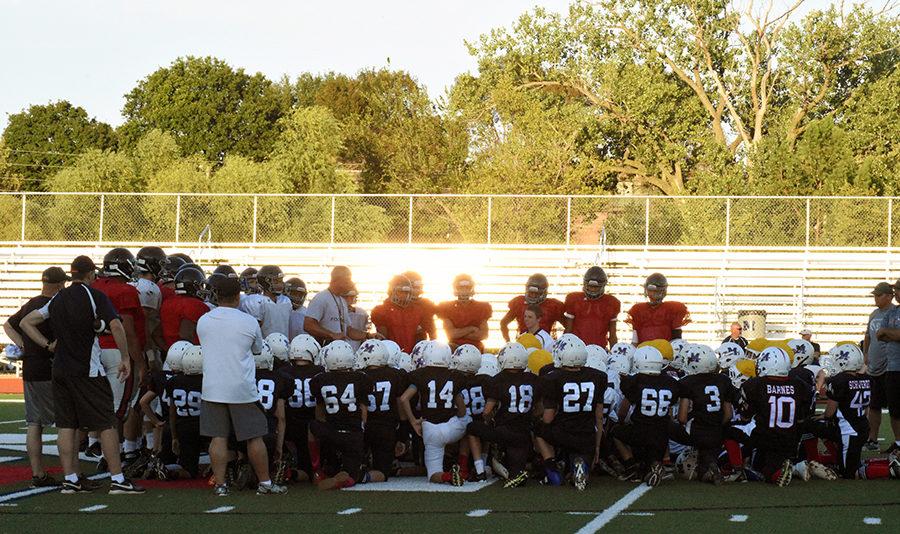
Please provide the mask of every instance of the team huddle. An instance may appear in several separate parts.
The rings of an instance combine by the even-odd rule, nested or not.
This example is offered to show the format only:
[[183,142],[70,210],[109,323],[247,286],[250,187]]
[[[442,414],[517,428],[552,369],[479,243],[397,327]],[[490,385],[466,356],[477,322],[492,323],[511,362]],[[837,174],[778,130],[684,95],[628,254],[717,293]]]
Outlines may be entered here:
[[[457,485],[499,477],[507,489],[535,483],[584,489],[593,475],[657,485],[676,476],[716,484],[740,481],[764,481],[785,487],[794,478],[851,479],[900,478],[900,453],[862,460],[862,451],[870,430],[866,415],[871,388],[860,347],[846,342],[818,357],[807,340],[753,340],[745,347],[729,341],[716,348],[681,340],[681,328],[691,321],[685,305],[665,299],[669,282],[660,273],[650,275],[643,286],[648,300],[630,308],[626,321],[633,331],[630,342],[618,341],[619,300],[606,293],[607,273],[593,266],[584,275],[583,288],[561,301],[548,297],[548,279],[539,273],[528,278],[525,293],[512,299],[499,327],[507,342],[495,355],[484,349],[492,307],[475,299],[475,280],[463,273],[453,281],[455,300],[436,304],[424,297],[422,278],[412,271],[391,278],[386,299],[368,315],[355,304],[356,291],[346,266],[333,269],[330,284],[306,305],[307,285],[273,265],[238,272],[224,264],[208,275],[185,255],[167,255],[159,247],[144,247],[134,257],[127,249],[115,248],[105,256],[102,276],[91,286],[106,294],[125,324],[134,371],[124,383],[110,376],[114,408],[123,430],[124,473],[131,478],[181,479],[213,476],[219,495],[257,485],[268,493],[284,493],[286,484],[311,482],[321,489],[338,489],[405,476],[426,476],[430,482]],[[236,423],[221,443],[202,418],[220,372],[214,358],[223,334],[206,315],[233,299],[238,312],[254,319],[250,323],[256,406],[265,414],[264,445],[268,472],[257,467],[257,454]],[[228,460],[224,473],[210,473],[200,461],[205,453]],[[436,320],[442,320],[449,344],[438,340]],[[113,339],[100,336],[101,349],[113,350]],[[825,398],[824,413],[816,414],[816,401]]]

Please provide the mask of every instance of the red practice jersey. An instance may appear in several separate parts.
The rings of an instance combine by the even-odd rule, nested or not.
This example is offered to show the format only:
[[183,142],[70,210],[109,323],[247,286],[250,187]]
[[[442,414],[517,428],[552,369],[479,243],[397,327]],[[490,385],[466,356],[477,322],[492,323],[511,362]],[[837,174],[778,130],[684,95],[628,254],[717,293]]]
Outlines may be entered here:
[[665,301],[659,305],[654,307],[647,302],[635,304],[629,311],[625,322],[632,326],[638,337],[638,343],[656,339],[672,340],[672,330],[680,329],[691,322],[689,312],[683,303],[675,301]]
[[377,306],[372,310],[371,317],[372,322],[380,332],[386,332],[386,338],[392,340],[398,344],[403,352],[411,352],[416,342],[416,333],[419,326],[423,323],[426,307],[415,304],[411,304],[404,308],[394,304],[387,298],[383,303]]
[[[160,311],[162,333],[165,343],[170,346],[180,340],[180,329],[181,321],[185,319],[196,323],[202,315],[208,312],[209,308],[203,300],[191,296],[175,294],[163,301]],[[195,333],[194,340],[188,340],[195,344],[200,344]]]
[[565,301],[565,316],[572,321],[572,333],[578,337],[586,344],[595,344],[605,348],[608,344],[609,322],[616,320],[621,308],[621,303],[615,296],[605,294],[596,299],[586,299],[584,292],[574,292],[568,294]]
[[[479,326],[484,322],[490,319],[492,315],[492,308],[489,303],[474,300],[466,301],[455,300],[440,303],[437,307],[436,315],[445,321],[449,321],[454,328],[461,328],[471,326]],[[466,338],[451,339],[451,343],[455,345],[471,344],[475,346],[481,351],[483,351],[483,346],[481,340]]]
[[[146,343],[146,325],[143,309],[137,289],[120,278],[116,277],[102,277],[97,279],[90,286],[106,294],[120,316],[128,315],[132,317],[141,352]],[[99,344],[102,349],[113,349],[118,348],[112,335],[100,335]]]

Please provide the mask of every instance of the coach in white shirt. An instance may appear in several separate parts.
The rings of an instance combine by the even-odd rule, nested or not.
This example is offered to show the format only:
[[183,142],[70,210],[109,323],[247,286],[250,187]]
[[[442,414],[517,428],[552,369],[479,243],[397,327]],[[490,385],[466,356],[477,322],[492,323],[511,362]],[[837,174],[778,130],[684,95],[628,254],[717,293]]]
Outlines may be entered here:
[[259,324],[255,318],[237,309],[240,303],[240,283],[238,279],[228,278],[216,287],[218,307],[203,315],[197,323],[197,331],[203,355],[203,375],[200,431],[202,435],[211,437],[209,452],[216,483],[216,495],[227,495],[226,470],[228,459],[228,438],[232,431],[238,441],[246,441],[249,459],[260,483],[258,493],[285,493],[284,487],[272,484],[269,473],[267,450],[263,438],[268,432],[267,420],[259,404],[255,376],[254,353],[259,354],[262,349],[263,339]]

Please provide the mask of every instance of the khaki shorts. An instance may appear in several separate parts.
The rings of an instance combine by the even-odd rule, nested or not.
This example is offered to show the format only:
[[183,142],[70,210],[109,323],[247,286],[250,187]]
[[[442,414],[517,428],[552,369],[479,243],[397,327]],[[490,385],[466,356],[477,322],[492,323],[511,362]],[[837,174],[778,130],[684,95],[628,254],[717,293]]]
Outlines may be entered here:
[[26,423],[30,425],[51,426],[55,423],[55,418],[52,380],[45,381],[24,381],[25,417]]
[[200,420],[200,434],[204,436],[227,438],[233,433],[237,441],[245,441],[268,434],[268,421],[259,402],[232,404],[213,402],[203,400],[201,405]]

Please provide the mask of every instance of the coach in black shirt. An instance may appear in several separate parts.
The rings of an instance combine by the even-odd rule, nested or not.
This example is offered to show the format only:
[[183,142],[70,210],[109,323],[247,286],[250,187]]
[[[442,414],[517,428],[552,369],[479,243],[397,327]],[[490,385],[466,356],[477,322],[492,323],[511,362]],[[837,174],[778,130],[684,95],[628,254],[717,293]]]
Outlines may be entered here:
[[[23,349],[22,370],[24,386],[25,414],[27,429],[26,448],[33,474],[32,487],[58,486],[59,482],[44,471],[42,461],[42,429],[55,423],[51,374],[53,354],[44,347],[38,345],[20,329],[20,321],[32,311],[42,308],[61,290],[70,279],[60,267],[50,267],[41,274],[42,287],[40,295],[31,299],[4,323],[3,327],[6,334],[15,344]],[[50,325],[42,322],[37,328],[49,341],[54,339]]]
[[[22,330],[39,346],[53,352],[52,383],[60,459],[65,475],[62,493],[80,493],[93,491],[97,487],[79,475],[77,430],[98,432],[103,454],[107,461],[112,481],[109,490],[111,494],[143,493],[143,489],[126,480],[122,474],[116,418],[113,409],[113,396],[104,370],[97,334],[108,331],[112,334],[120,351],[127,355],[127,341],[121,321],[107,295],[89,286],[96,278],[96,267],[91,259],[85,256],[78,256],[71,265],[72,283],[69,287],[61,290],[45,306],[29,313],[20,323]],[[124,357],[118,369],[118,379],[124,381],[130,374],[130,360]],[[51,342],[38,327],[45,322],[49,324],[55,339]]]
[[742,326],[737,322],[732,323],[730,328],[731,332],[730,335],[723,339],[722,343],[730,342],[738,344],[742,349],[746,348],[748,342],[742,335]]

